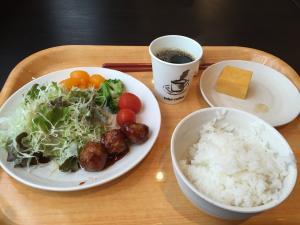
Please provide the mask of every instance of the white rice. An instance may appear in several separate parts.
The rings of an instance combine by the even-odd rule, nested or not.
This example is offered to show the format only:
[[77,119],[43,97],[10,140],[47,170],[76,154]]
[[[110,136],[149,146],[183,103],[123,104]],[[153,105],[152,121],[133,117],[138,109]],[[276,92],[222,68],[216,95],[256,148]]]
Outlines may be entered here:
[[190,147],[185,159],[180,161],[180,165],[184,174],[194,185],[200,192],[220,203],[233,206],[246,207],[252,207],[262,205],[279,198],[285,177],[288,175],[288,162],[283,158],[278,156],[277,151],[270,147],[269,143],[265,142],[260,134],[259,129],[252,127],[246,132],[240,128],[230,125],[218,122],[219,118],[202,126],[200,130],[200,138],[198,142]]

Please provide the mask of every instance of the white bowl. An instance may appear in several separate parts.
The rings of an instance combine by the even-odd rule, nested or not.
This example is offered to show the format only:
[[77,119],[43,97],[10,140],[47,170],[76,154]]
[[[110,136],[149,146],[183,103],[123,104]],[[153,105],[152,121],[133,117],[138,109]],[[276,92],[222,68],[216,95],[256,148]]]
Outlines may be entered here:
[[[201,109],[188,115],[178,124],[173,133],[171,140],[171,153],[173,168],[178,183],[182,191],[189,200],[197,207],[209,214],[213,216],[225,219],[245,219],[263,211],[273,208],[283,202],[289,195],[292,191],[295,185],[297,176],[296,160],[292,150],[286,141],[278,131],[258,117],[243,111],[230,108],[217,107],[211,108]],[[183,158],[190,146],[199,141],[199,131],[201,126],[215,118],[224,111],[226,111],[224,121],[239,127],[242,129],[248,129],[250,124],[257,124],[265,127],[263,137],[271,146],[276,146],[279,156],[286,157],[290,157],[291,162],[288,168],[288,175],[285,179],[281,195],[278,200],[274,200],[264,205],[253,207],[241,207],[226,205],[215,201],[197,190],[184,174],[181,169],[179,163]]]

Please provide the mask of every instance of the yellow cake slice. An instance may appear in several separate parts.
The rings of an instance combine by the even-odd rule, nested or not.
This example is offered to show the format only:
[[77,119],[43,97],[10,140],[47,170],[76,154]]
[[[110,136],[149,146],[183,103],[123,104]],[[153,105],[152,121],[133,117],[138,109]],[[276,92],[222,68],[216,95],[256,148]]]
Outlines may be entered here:
[[239,98],[244,99],[246,98],[252,76],[252,71],[250,71],[231,66],[225,66],[218,78],[216,85],[216,91],[222,93],[235,97]]

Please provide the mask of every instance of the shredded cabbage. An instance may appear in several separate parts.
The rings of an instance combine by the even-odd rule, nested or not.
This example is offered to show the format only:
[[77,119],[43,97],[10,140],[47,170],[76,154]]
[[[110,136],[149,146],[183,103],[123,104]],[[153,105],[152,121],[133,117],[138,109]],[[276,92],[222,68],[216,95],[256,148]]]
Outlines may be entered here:
[[[123,84],[118,80],[107,80],[105,86],[105,90],[91,88],[83,90],[75,88],[68,92],[62,87],[54,82],[44,85],[35,84],[24,97],[23,101],[14,114],[6,118],[0,118],[0,146],[8,151],[8,161],[12,161],[16,167],[23,167],[49,161],[53,159],[57,162],[61,171],[75,171],[79,169],[78,160],[78,156],[82,147],[89,141],[99,141],[102,134],[113,125],[113,117],[111,113],[110,106],[113,99],[114,103],[123,90]],[[112,97],[107,90],[109,83],[118,84],[120,89],[118,95]],[[114,105],[113,111],[117,107]]]

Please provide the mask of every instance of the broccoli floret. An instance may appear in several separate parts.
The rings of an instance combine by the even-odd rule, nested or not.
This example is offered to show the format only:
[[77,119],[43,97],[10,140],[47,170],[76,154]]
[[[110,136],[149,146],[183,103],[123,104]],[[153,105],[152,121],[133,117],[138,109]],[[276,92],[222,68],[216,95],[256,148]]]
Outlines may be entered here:
[[110,93],[113,99],[117,98],[122,94],[124,87],[123,88],[123,83],[119,80],[116,79],[112,80],[111,79],[106,82],[109,87]]
[[119,98],[122,93],[124,89],[123,83],[119,80],[115,79],[114,80],[110,79],[108,80],[107,80],[102,84],[100,89],[98,91],[95,100],[98,105],[100,105],[108,107],[111,113],[116,113],[118,110],[118,104]]

